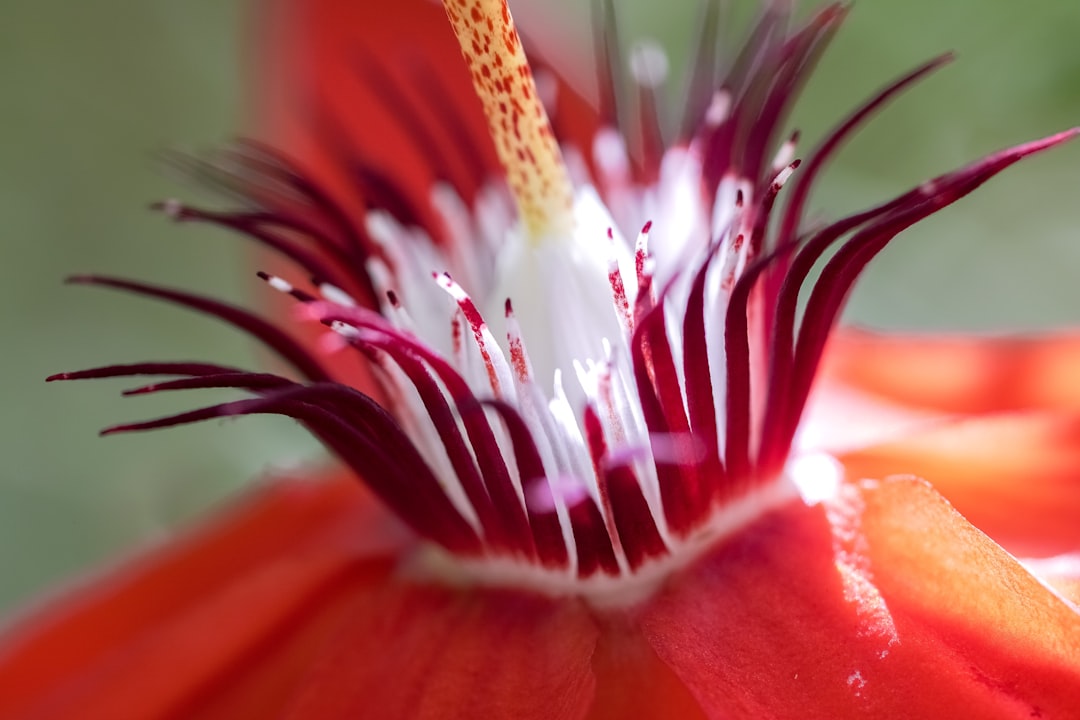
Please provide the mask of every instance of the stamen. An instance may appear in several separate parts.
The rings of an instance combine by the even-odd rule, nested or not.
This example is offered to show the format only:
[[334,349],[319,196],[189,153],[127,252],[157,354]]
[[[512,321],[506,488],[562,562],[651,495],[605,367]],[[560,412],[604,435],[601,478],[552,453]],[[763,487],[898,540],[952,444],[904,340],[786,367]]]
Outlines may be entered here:
[[469,295],[446,273],[434,273],[433,277],[441,288],[445,290],[457,304],[465,319],[471,327],[476,345],[481,355],[492,392],[499,398],[513,397],[513,386],[511,370],[495,338],[489,329],[479,310]]
[[[327,301],[342,305],[349,307],[356,306],[357,302],[351,295],[339,287],[330,283],[317,279],[313,279],[313,283],[318,289],[321,296]],[[390,303],[395,306],[398,305],[392,291],[388,291],[387,295]]]
[[626,286],[618,262],[615,246],[616,241],[613,231],[610,227],[607,232],[607,236],[610,249],[608,264],[608,280],[611,287],[613,301],[624,335],[624,340],[628,343],[633,334],[633,316],[629,300],[626,293]]
[[538,245],[549,239],[569,236],[573,229],[572,190],[567,170],[539,95],[506,0],[443,0],[444,6],[473,79],[474,88],[482,103],[496,148],[521,214],[529,241]]
[[260,279],[267,283],[272,289],[292,297],[298,301],[304,303],[312,302],[317,299],[311,294],[297,288],[283,278],[259,270],[255,275]]

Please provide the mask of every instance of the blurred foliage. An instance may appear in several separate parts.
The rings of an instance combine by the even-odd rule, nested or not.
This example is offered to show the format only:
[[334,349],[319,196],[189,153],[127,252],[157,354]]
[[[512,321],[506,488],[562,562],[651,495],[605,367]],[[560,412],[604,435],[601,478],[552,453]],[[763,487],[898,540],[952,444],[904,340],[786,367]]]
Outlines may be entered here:
[[[244,4],[217,1],[111,0],[80,4],[59,0],[7,0],[0,40],[4,142],[0,147],[0,216],[4,221],[0,314],[3,366],[0,423],[4,469],[0,479],[0,612],[41,590],[157,537],[214,505],[266,470],[300,463],[317,451],[292,422],[267,419],[208,424],[156,434],[98,439],[94,430],[112,423],[189,407],[191,398],[117,399],[122,383],[46,385],[41,380],[52,372],[123,361],[186,358],[250,364],[259,361],[246,342],[226,329],[171,308],[94,289],[61,286],[64,275],[91,271],[133,276],[240,299],[251,289],[250,269],[239,263],[242,246],[221,232],[173,225],[145,209],[149,201],[188,192],[161,174],[153,153],[164,148],[205,148],[240,131]],[[1080,119],[1080,52],[1075,45],[1080,5],[1070,0],[1044,0],[1029,6],[1005,0],[914,0],[858,4],[811,83],[794,120],[808,147],[831,123],[884,82],[943,50],[957,50],[959,60],[901,99],[842,153],[813,202],[827,216],[868,205],[991,150],[1075,125]],[[900,237],[864,277],[853,299],[848,318],[871,326],[995,331],[1080,324],[1078,145],[1026,162],[972,197]],[[617,1],[626,40],[653,35],[670,51],[675,68],[685,63],[697,0],[658,3]]]

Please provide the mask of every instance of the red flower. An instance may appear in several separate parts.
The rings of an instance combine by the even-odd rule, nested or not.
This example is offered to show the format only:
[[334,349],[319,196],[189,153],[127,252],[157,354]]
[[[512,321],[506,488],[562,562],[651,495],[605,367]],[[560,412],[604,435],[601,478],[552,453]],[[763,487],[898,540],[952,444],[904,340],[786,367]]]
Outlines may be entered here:
[[[637,51],[631,61],[640,139],[627,151],[616,40],[610,16],[598,44],[607,63],[595,112],[540,61],[536,85],[503,0],[445,0],[446,14],[425,2],[351,3],[280,3],[266,27],[267,79],[292,91],[265,92],[266,130],[285,153],[252,142],[187,168],[244,199],[246,210],[216,212],[163,203],[176,220],[214,222],[243,232],[281,255],[289,270],[262,278],[297,302],[304,333],[296,336],[249,312],[190,294],[109,278],[75,278],[184,304],[246,330],[292,364],[296,378],[194,362],[133,364],[62,374],[55,379],[141,375],[174,376],[131,392],[220,387],[248,390],[254,397],[104,432],[134,431],[227,416],[276,412],[298,419],[350,467],[349,477],[273,481],[203,528],[20,620],[0,643],[0,717],[158,718],[533,717],[1071,717],[1080,705],[1080,625],[1076,565],[1080,416],[1061,370],[1077,353],[1072,340],[970,343],[838,334],[819,372],[842,303],[863,267],[900,231],[959,198],[1017,160],[1072,137],[1073,131],[997,153],[857,215],[810,227],[801,222],[808,192],[834,151],[869,114],[948,58],[938,58],[888,86],[842,123],[801,163],[792,160],[797,137],[777,144],[777,134],[808,71],[847,11],[830,5],[791,33],[783,3],[768,4],[726,76],[711,77],[717,14],[709,4],[690,97],[676,142],[665,143],[653,95],[664,64],[651,48]],[[806,282],[812,265],[835,247],[817,283]],[[926,482],[895,473],[922,474],[955,503],[962,516]]]

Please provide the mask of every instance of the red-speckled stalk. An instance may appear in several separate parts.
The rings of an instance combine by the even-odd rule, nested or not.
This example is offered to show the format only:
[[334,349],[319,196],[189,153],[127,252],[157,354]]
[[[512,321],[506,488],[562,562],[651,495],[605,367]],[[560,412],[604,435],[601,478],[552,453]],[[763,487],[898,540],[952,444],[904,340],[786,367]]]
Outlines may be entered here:
[[506,0],[444,0],[443,4],[458,40],[489,123],[490,131],[516,200],[530,241],[537,243],[554,236],[566,236],[573,229],[571,185],[550,123],[539,96]]

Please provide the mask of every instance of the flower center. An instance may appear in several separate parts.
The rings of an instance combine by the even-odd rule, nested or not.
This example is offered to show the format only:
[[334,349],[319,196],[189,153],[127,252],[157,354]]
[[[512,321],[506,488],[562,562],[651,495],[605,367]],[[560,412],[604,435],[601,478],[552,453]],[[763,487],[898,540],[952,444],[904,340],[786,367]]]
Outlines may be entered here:
[[[725,399],[710,374],[723,371],[723,325],[716,322],[752,255],[749,239],[754,229],[754,184],[731,176],[723,179],[711,218],[699,186],[702,170],[697,152],[673,152],[665,159],[666,178],[650,202],[667,222],[657,228],[667,264],[657,277],[657,257],[649,247],[652,223],[646,223],[631,254],[607,209],[592,188],[573,189],[506,0],[444,0],[444,6],[469,70],[524,227],[524,245],[511,230],[502,240],[494,298],[506,297],[506,328],[508,358],[488,329],[487,322],[462,287],[445,275],[439,282],[456,301],[476,343],[491,392],[503,405],[498,409],[508,430],[515,488],[533,535],[537,558],[495,553],[468,565],[468,576],[561,592],[628,598],[637,596],[713,542],[795,493],[778,471],[758,478],[747,468],[731,483],[722,460]],[[556,549],[536,530],[557,525]],[[636,73],[651,91],[658,83],[657,73]],[[699,271],[683,275],[674,267],[692,261]],[[783,161],[774,180],[778,187],[789,173]],[[500,510],[514,516],[522,509],[514,502]],[[526,349],[526,342],[543,356],[537,364]],[[463,512],[478,519],[474,506],[461,502]],[[553,393],[537,384],[554,377]],[[719,313],[706,319],[707,307]]]
[[[800,226],[811,185],[841,143],[886,101],[948,60],[939,57],[889,85],[837,126],[803,162],[793,161],[796,137],[779,143],[779,131],[812,63],[845,15],[844,6],[830,5],[788,36],[783,4],[768,4],[743,53],[722,82],[712,77],[716,13],[707,13],[682,134],[667,148],[655,113],[663,60],[638,57],[632,77],[638,86],[641,142],[632,148],[616,125],[614,79],[622,75],[612,28],[600,41],[615,67],[604,73],[590,178],[573,189],[505,0],[443,0],[471,73],[505,174],[471,199],[460,189],[436,186],[429,199],[443,221],[437,229],[387,211],[370,210],[361,229],[327,192],[273,152],[251,144],[227,154],[225,166],[188,160],[197,173],[248,194],[259,211],[208,212],[169,202],[161,207],[177,220],[201,220],[243,231],[286,257],[313,281],[306,288],[262,273],[272,286],[303,303],[302,317],[329,327],[328,341],[309,347],[248,311],[182,292],[107,277],[73,278],[167,300],[216,316],[261,339],[294,367],[301,380],[204,363],[136,363],[56,375],[52,379],[148,375],[181,375],[130,392],[235,387],[256,396],[155,420],[108,428],[105,433],[151,429],[225,416],[273,413],[297,418],[348,464],[382,501],[428,543],[416,566],[453,580],[490,582],[586,596],[596,602],[632,603],[703,551],[795,495],[792,478],[809,472],[811,484],[827,488],[835,469],[829,462],[787,462],[828,336],[860,271],[900,231],[958,199],[1013,162],[1073,137],[1075,130],[997,153],[863,212],[802,232]],[[379,382],[381,402],[343,382],[324,360],[327,350],[344,348],[360,352]],[[816,283],[808,283],[812,268],[834,248]],[[774,210],[778,194],[790,180],[786,205]],[[377,310],[356,302],[346,288],[379,305]],[[440,113],[462,112],[451,103],[440,103]],[[376,182],[375,196],[394,197]]]

